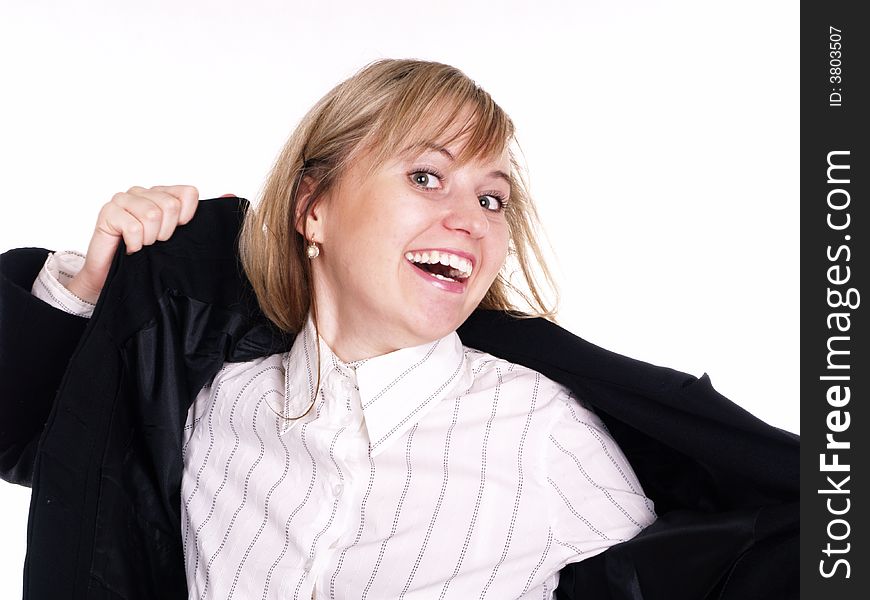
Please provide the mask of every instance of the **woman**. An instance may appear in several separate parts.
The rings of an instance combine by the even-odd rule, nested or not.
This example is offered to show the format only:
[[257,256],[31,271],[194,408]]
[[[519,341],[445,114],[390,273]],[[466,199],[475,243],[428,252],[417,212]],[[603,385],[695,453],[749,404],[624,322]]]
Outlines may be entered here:
[[[746,597],[762,590],[755,576],[774,566],[792,565],[795,440],[759,423],[689,376],[624,359],[589,346],[539,317],[552,317],[533,274],[535,262],[549,280],[534,241],[535,213],[510,150],[513,124],[486,93],[453,67],[417,61],[380,61],[335,88],[312,109],[284,147],[257,208],[249,211],[234,198],[198,204],[193,188],[133,188],[104,207],[86,257],[54,255],[37,275],[33,268],[44,252],[4,257],[3,372],[17,375],[3,392],[4,421],[25,424],[3,438],[3,475],[34,486],[25,587],[31,597],[62,597],[337,598],[551,597],[557,582],[563,597]],[[32,378],[41,326],[57,337],[55,371]],[[90,325],[19,295],[28,278],[34,295],[62,310],[93,317]],[[46,319],[24,333],[4,325],[38,316]],[[244,278],[235,269],[239,215],[245,218],[239,245]],[[26,392],[43,401],[24,406],[8,401]],[[516,295],[524,296],[532,314],[517,318]],[[519,270],[526,294],[509,282],[512,268]],[[768,577],[763,590],[783,592],[779,579]],[[70,364],[53,404],[53,392],[71,354]],[[114,253],[122,237],[129,256]]]

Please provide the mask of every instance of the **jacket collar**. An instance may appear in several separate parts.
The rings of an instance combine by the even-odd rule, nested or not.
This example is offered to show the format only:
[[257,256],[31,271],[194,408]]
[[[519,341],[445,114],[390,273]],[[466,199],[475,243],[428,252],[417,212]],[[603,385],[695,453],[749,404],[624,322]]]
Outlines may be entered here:
[[357,395],[363,413],[372,455],[376,455],[418,422],[439,402],[461,386],[471,383],[463,346],[457,333],[453,332],[438,340],[413,347],[405,348],[379,356],[347,363],[343,362],[316,333],[310,314],[303,328],[298,334],[290,351],[284,355],[285,379],[285,398],[283,413],[287,419],[281,433],[291,430],[296,423],[309,419],[288,420],[306,412],[317,385],[318,347],[315,342],[319,343],[320,385],[321,394],[326,390],[346,389],[353,395]]

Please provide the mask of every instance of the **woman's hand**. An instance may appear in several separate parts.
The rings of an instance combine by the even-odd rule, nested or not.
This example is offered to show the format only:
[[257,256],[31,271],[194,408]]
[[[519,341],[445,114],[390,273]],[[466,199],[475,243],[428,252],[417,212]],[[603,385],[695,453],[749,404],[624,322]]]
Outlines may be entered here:
[[100,210],[94,233],[89,244],[84,265],[80,272],[68,282],[67,288],[77,296],[89,302],[96,303],[104,284],[113,258],[121,238],[125,241],[127,253],[131,254],[156,241],[168,240],[178,225],[184,225],[192,219],[198,205],[199,193],[195,187],[186,185],[172,186],[156,186],[149,188],[134,186],[125,193],[118,193]]

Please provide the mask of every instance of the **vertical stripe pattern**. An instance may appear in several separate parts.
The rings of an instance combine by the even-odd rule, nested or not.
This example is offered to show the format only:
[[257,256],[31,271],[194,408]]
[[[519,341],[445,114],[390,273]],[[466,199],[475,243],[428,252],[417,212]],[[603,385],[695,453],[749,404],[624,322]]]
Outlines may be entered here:
[[455,334],[433,343],[346,365],[320,340],[321,389],[312,412],[294,422],[280,416],[301,414],[313,394],[318,368],[314,331],[303,332],[289,353],[224,367],[196,399],[188,415],[183,447],[185,471],[182,483],[183,540],[190,596],[201,600],[232,598],[345,600],[380,599],[552,598],[561,566],[585,558],[637,533],[656,518],[628,463],[599,420],[558,385],[534,371],[462,346]]

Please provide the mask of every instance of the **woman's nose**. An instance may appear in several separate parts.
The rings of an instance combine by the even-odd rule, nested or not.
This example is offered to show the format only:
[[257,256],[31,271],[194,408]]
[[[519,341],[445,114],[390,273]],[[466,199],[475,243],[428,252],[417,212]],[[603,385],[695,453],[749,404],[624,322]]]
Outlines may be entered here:
[[489,229],[489,221],[483,207],[481,207],[479,198],[474,194],[466,194],[451,198],[449,211],[444,220],[445,226],[449,229],[465,232],[475,239],[485,236]]

